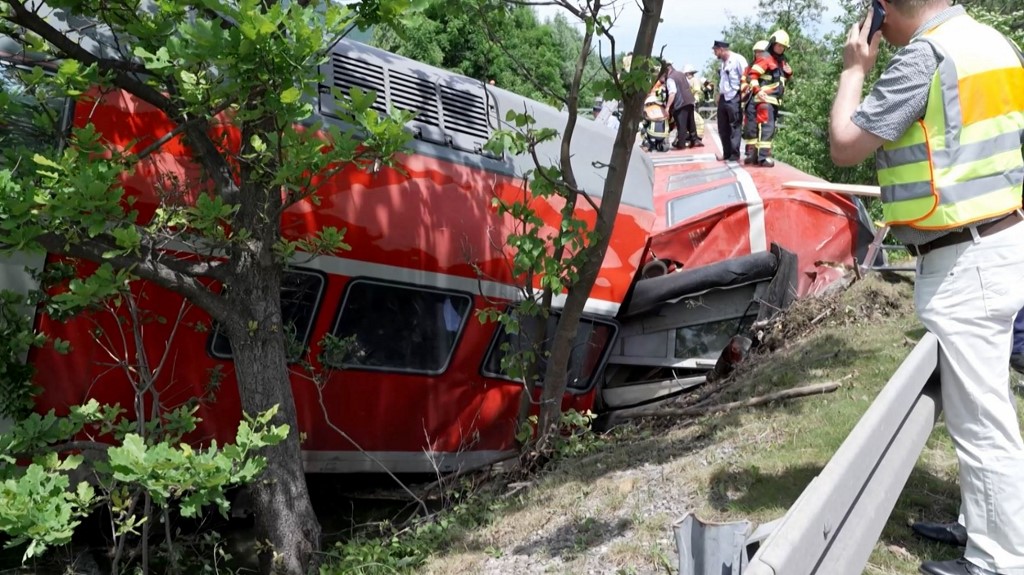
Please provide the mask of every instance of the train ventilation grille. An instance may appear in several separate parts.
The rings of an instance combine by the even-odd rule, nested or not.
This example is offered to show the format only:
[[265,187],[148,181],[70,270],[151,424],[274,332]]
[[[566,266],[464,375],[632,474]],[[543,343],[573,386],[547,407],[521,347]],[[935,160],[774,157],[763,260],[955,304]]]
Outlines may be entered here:
[[[402,70],[348,54],[334,53],[329,64],[328,76],[331,87],[336,88],[346,97],[351,87],[375,91],[378,97],[372,109],[385,114],[389,106],[414,113],[416,117],[407,125],[419,139],[469,152],[480,153],[491,133],[488,115],[489,106],[483,86],[460,78],[438,78],[409,66]],[[323,90],[321,97],[321,111],[328,115],[338,116],[336,103],[329,90]]]

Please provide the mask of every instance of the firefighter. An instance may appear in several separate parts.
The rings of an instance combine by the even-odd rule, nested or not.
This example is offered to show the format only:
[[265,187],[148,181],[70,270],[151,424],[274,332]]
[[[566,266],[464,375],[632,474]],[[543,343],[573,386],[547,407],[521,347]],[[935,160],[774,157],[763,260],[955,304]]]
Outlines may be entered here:
[[751,68],[749,76],[750,96],[753,106],[753,122],[748,122],[748,139],[754,140],[754,147],[756,151],[756,157],[751,157],[749,148],[745,163],[756,163],[765,167],[775,166],[772,156],[772,143],[776,126],[776,119],[785,91],[785,83],[793,74],[784,54],[790,45],[789,35],[780,28],[769,39],[766,53],[755,61]]
[[743,136],[745,147],[745,164],[755,163],[757,138],[756,119],[756,108],[754,100],[750,96],[750,81],[753,64],[762,59],[767,54],[768,40],[760,40],[753,45],[753,55],[752,64],[745,69],[741,81],[741,101],[743,108]]

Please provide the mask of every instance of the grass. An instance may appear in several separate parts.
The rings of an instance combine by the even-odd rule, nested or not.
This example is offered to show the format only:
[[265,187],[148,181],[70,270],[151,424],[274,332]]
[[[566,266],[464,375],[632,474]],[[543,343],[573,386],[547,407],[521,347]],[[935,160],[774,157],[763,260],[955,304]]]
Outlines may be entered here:
[[[912,287],[908,279],[886,281],[874,274],[834,299],[802,302],[776,330],[773,340],[789,343],[742,366],[723,402],[789,387],[839,380],[844,385],[833,393],[682,422],[657,419],[633,422],[617,430],[599,452],[559,463],[526,491],[517,493],[497,521],[466,535],[432,558],[421,572],[441,574],[523,572],[578,573],[674,573],[677,561],[671,525],[690,510],[706,521],[750,520],[757,524],[779,518],[822,469],[923,332],[912,311]],[[865,573],[913,575],[922,559],[951,559],[961,554],[959,549],[925,542],[912,534],[909,524],[920,519],[942,521],[956,518],[959,497],[954,450],[940,420],[920,457],[873,552]]]

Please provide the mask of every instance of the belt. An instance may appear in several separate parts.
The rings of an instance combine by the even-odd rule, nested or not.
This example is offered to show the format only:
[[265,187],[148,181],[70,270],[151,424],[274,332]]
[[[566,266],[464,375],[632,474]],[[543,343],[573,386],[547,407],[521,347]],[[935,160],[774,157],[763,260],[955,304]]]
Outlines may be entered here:
[[[961,243],[974,239],[970,227],[951,233],[926,243],[918,245],[908,244],[906,247],[913,256],[922,256],[936,249]],[[979,237],[985,237],[1007,229],[1024,219],[1019,210],[1015,211],[996,220],[977,226],[976,229]]]

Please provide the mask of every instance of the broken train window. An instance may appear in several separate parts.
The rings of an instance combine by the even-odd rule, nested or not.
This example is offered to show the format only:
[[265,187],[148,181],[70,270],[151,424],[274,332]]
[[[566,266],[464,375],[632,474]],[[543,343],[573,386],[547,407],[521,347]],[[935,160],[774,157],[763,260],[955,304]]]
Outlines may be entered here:
[[356,278],[348,284],[340,313],[332,333],[335,343],[332,350],[325,349],[324,363],[332,367],[430,374],[439,374],[447,369],[472,306],[472,298],[468,294],[424,287],[400,285]]

